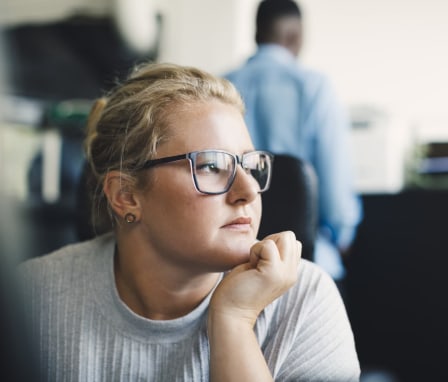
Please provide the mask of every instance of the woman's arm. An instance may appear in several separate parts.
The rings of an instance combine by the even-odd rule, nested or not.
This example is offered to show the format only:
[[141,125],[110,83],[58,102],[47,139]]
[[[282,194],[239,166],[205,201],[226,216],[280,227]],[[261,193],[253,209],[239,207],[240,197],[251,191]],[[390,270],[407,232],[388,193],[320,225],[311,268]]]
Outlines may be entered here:
[[260,382],[273,380],[259,345],[253,329],[258,316],[265,307],[288,290],[297,281],[297,270],[301,252],[301,244],[296,239],[294,234],[290,231],[272,235],[253,245],[250,254],[250,261],[237,267],[228,274],[216,289],[210,303],[208,321],[208,331],[211,357],[210,362],[211,382],[228,381]]

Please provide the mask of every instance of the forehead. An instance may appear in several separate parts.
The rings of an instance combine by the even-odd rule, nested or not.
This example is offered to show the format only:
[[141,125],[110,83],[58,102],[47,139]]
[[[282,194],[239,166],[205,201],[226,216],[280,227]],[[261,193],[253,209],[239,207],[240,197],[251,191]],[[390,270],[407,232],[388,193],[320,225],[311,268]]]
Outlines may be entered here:
[[168,118],[168,128],[170,138],[158,149],[159,153],[169,150],[170,154],[184,152],[208,149],[221,149],[237,153],[254,149],[241,112],[236,106],[230,105],[217,100],[204,102],[198,102],[186,105],[178,105],[173,108]]

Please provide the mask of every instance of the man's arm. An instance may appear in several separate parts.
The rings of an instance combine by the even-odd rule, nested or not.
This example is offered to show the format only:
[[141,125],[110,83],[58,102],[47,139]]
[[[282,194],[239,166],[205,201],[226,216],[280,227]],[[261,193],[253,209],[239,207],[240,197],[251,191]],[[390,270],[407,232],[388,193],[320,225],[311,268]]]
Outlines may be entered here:
[[362,208],[360,200],[354,187],[354,175],[351,138],[350,133],[351,126],[345,111],[339,102],[331,86],[327,80],[323,80],[313,102],[310,120],[316,130],[314,166],[319,180],[320,199],[319,206],[321,213],[321,224],[328,233],[328,237],[342,252],[347,251],[354,237],[356,228],[362,218]]

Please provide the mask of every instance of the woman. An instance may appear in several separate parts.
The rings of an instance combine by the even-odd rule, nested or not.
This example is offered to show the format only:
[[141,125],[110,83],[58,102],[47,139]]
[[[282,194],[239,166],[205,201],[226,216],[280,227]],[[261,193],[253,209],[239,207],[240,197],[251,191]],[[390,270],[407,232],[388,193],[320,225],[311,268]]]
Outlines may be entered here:
[[316,266],[300,258],[301,246],[292,232],[275,233],[260,241],[255,241],[262,211],[260,193],[269,187],[272,157],[268,152],[255,151],[244,123],[242,101],[231,83],[196,69],[166,64],[151,64],[137,69],[128,80],[94,105],[89,119],[86,153],[98,184],[94,213],[97,219],[108,213],[114,224],[113,233],[103,235],[93,240],[63,248],[55,253],[26,262],[21,269],[30,284],[30,311],[41,352],[41,362],[49,380],[109,381],[113,380],[184,381],[350,381],[359,379],[359,367],[352,334],[342,301],[332,280]]

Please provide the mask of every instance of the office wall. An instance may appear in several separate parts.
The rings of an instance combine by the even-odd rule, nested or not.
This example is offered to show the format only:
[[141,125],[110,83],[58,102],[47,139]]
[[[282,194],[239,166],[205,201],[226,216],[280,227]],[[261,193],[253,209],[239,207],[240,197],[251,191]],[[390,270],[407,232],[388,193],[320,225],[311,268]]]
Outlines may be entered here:
[[[347,105],[358,104],[370,104],[408,116],[409,123],[414,125],[439,124],[448,118],[448,24],[446,20],[448,4],[445,0],[301,0],[306,26],[305,46],[302,58],[305,63],[325,72],[330,76],[343,100]],[[220,73],[237,64],[253,51],[254,15],[258,0],[169,0],[159,0],[159,8],[165,16],[164,36],[161,54],[161,59],[200,66],[213,72]]]
[[337,1],[325,0],[303,0],[306,12],[308,37],[304,61],[327,72],[333,79],[345,101],[349,103],[365,102],[380,105],[415,117],[415,122],[420,123],[423,118],[447,117],[448,83],[448,24],[445,19],[448,12],[448,2],[441,0],[341,0]]
[[[366,105],[384,114],[379,117],[384,131],[377,134],[379,145],[391,152],[391,156],[383,156],[380,169],[377,159],[377,149],[371,144],[373,137],[362,137],[362,141],[367,143],[371,150],[365,150],[363,145],[357,142],[362,155],[373,154],[360,160],[364,172],[365,164],[374,164],[376,174],[385,174],[384,181],[398,189],[401,184],[400,174],[403,166],[389,163],[402,161],[403,151],[403,141],[414,141],[418,139],[448,139],[448,24],[445,20],[448,10],[448,1],[441,0],[301,0],[305,25],[305,43],[302,59],[304,63],[328,74],[346,106]],[[254,17],[258,0],[152,0],[156,9],[163,15],[163,22],[159,60],[198,66],[219,75],[241,62],[255,50],[254,37]],[[371,190],[384,190],[384,184],[376,184]],[[5,149],[0,154],[0,165],[5,156]],[[366,182],[358,187],[364,192]],[[27,145],[22,151],[29,150]]]
[[397,192],[406,185],[406,168],[412,160],[414,146],[430,141],[448,140],[448,24],[445,19],[448,12],[448,2],[441,0],[337,0],[302,0],[305,14],[306,43],[303,58],[304,63],[323,71],[329,75],[343,101],[352,113],[355,108],[364,112],[364,117],[371,122],[369,129],[358,129],[353,131],[355,163],[355,179],[358,190],[365,193],[386,192]]
[[253,2],[246,0],[187,0],[172,0],[168,1],[160,0],[158,7],[163,17],[163,28],[160,52],[160,61],[167,61],[200,67],[216,74],[220,73],[237,63],[251,51],[251,32],[247,33],[252,23]]
[[[304,63],[327,74],[332,81],[341,99],[353,118],[355,113],[369,121],[371,129],[353,132],[355,158],[356,186],[360,192],[394,192],[404,187],[406,162],[412,145],[431,140],[448,140],[448,45],[447,0],[300,0],[304,12],[305,43],[301,58]],[[199,66],[216,74],[220,74],[244,61],[255,49],[254,36],[254,20],[258,0],[189,0],[159,0],[159,7],[165,19],[160,60]],[[385,153],[378,162],[378,152]]]

